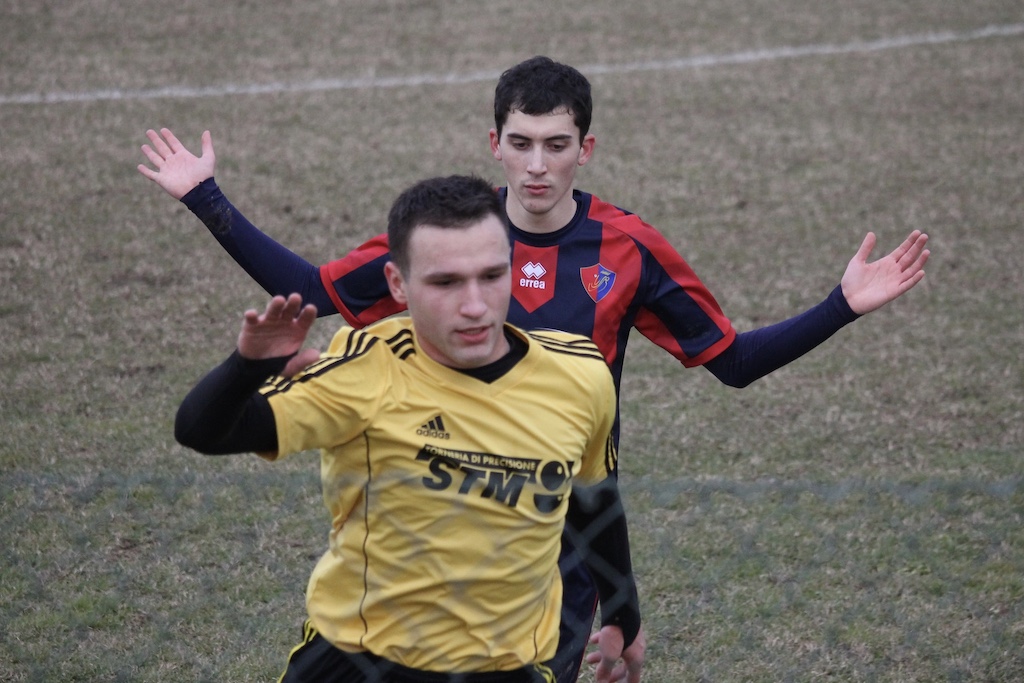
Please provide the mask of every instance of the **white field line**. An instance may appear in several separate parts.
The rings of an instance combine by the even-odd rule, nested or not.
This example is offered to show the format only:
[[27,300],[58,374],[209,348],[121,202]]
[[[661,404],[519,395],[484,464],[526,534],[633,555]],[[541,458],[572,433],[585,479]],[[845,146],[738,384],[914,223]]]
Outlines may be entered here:
[[[371,76],[334,79],[320,79],[302,82],[277,82],[258,84],[226,84],[202,87],[173,86],[153,89],[111,89],[76,92],[27,93],[0,95],[0,104],[38,104],[119,100],[141,100],[165,98],[191,98],[384,88],[395,88],[425,85],[453,85],[498,80],[499,71],[479,71],[475,72],[382,77]],[[727,54],[695,56],[675,59],[615,64],[578,65],[579,70],[587,75],[630,73],[648,71],[672,71],[730,65],[754,63],[805,57],[868,53],[924,45],[966,42],[996,37],[1018,36],[1024,34],[1024,23],[1003,25],[994,25],[966,32],[943,32],[900,36],[870,41],[859,41],[842,44],[825,44],[771,48]]]

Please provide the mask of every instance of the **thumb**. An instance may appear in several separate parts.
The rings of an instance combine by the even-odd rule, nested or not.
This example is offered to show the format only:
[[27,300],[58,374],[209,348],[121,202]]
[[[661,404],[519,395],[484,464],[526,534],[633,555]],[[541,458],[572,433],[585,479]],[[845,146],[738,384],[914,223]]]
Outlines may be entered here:
[[209,130],[203,132],[201,139],[201,157],[205,157],[209,156],[211,163],[215,160],[214,150],[212,140],[212,136]]
[[877,239],[875,233],[868,231],[854,258],[862,262],[866,262],[869,256],[875,247]]
[[280,376],[287,378],[293,377],[302,370],[318,360],[320,356],[319,350],[310,348],[303,348],[294,357],[290,359],[283,370],[281,371]]

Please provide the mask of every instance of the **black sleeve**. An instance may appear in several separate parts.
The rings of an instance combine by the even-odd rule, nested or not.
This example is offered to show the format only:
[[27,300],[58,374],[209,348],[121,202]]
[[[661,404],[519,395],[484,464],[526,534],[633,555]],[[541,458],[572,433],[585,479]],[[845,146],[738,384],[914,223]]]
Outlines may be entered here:
[[288,357],[259,360],[246,360],[237,351],[206,375],[187,395],[178,409],[175,422],[175,438],[182,445],[208,455],[254,452],[276,452],[278,447],[275,421],[269,402],[257,390],[268,378],[281,371],[288,361]]
[[623,629],[624,647],[628,647],[635,639],[640,629],[641,621],[638,595],[632,570],[626,519],[615,477],[609,477],[594,486],[574,486],[569,501],[566,523],[566,531],[574,547],[580,551],[597,587],[600,601],[602,626],[615,625]]
[[229,255],[262,287],[270,294],[286,296],[292,293],[301,294],[304,303],[315,304],[319,316],[334,314],[338,312],[322,282],[318,268],[274,240],[254,226],[226,197],[213,179],[209,177],[181,198],[181,202],[199,218]]
[[828,339],[843,327],[859,317],[849,306],[841,290],[841,286],[837,286],[823,302],[798,315],[776,324],[739,334],[727,349],[704,365],[718,379],[729,386],[742,388],[804,355]]

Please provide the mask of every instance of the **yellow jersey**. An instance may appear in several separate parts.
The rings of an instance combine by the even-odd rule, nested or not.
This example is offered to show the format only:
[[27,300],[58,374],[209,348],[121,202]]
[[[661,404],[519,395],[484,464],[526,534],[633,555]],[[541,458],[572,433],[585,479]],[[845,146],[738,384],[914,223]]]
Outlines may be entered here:
[[524,358],[491,384],[435,362],[419,349],[409,318],[392,318],[360,330],[342,327],[318,362],[291,379],[274,378],[262,388],[274,412],[280,455],[320,448],[323,497],[332,521],[328,548],[309,579],[306,600],[310,618],[321,635],[343,651],[367,651],[411,668],[449,673],[509,670],[550,659],[556,652],[562,591],[557,563],[571,482],[596,483],[614,471],[616,454],[611,434],[617,408],[612,376],[600,352],[587,337],[560,332],[509,330],[528,344]]

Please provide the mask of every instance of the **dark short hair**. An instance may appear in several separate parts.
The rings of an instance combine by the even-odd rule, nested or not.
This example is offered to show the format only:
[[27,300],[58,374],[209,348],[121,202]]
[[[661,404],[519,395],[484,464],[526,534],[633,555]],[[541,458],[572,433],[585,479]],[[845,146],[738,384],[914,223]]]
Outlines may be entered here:
[[415,228],[425,225],[443,228],[464,228],[476,224],[492,214],[498,217],[507,230],[506,216],[497,192],[489,182],[476,176],[452,175],[445,177],[435,177],[420,181],[403,192],[394,202],[389,212],[387,232],[391,259],[403,273],[408,273],[409,259],[408,246],[411,234]]
[[577,69],[544,56],[536,56],[511,67],[502,74],[495,89],[494,106],[495,126],[499,137],[510,113],[517,111],[534,116],[549,114],[564,109],[572,116],[575,124],[580,129],[580,143],[588,132],[591,124],[593,107],[590,83]]

